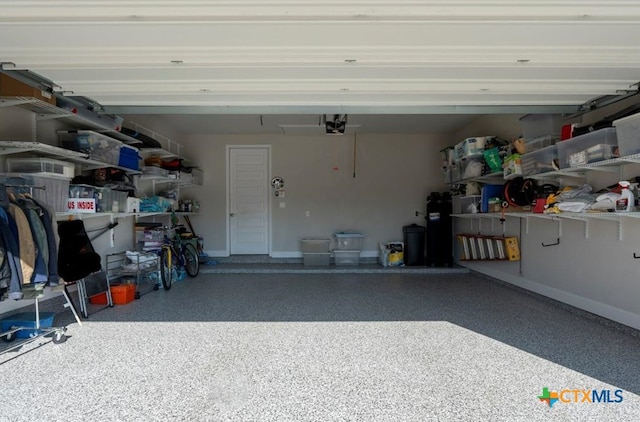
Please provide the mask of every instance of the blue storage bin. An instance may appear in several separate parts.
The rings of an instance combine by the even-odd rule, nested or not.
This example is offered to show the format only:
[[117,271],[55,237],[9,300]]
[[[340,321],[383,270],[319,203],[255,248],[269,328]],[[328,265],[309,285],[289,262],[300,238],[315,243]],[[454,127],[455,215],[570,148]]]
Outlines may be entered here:
[[489,199],[491,198],[498,197],[503,198],[503,191],[504,185],[499,185],[487,184],[482,187],[481,194],[481,212],[486,213],[489,211]]
[[135,170],[140,170],[140,162],[141,158],[138,153],[138,149],[127,145],[122,145],[120,152],[118,166],[124,167]]
[[[35,312],[25,312],[12,315],[1,320],[0,323],[1,331],[4,332],[12,329],[12,327],[32,327],[35,329],[24,329],[20,330],[15,333],[15,338],[28,338],[32,336],[40,334],[36,328],[36,317]],[[55,314],[51,312],[39,312],[40,320],[40,329],[52,328]]]

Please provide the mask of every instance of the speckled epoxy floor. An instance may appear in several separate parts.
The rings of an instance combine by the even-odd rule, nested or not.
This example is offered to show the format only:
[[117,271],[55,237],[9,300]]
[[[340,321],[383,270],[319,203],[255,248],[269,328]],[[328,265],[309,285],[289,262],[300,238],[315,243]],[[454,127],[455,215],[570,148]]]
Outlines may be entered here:
[[[171,291],[155,291],[132,303],[95,313],[80,328],[65,314],[58,319],[69,319],[69,341],[60,345],[46,344],[27,353],[23,349],[0,367],[1,386],[0,420],[22,421],[115,420],[291,421],[560,420],[640,420],[640,338],[634,330],[626,330],[473,274],[375,274],[207,274],[177,283]],[[556,403],[552,409],[537,399],[544,387],[559,391],[563,389],[622,389],[623,403]]]

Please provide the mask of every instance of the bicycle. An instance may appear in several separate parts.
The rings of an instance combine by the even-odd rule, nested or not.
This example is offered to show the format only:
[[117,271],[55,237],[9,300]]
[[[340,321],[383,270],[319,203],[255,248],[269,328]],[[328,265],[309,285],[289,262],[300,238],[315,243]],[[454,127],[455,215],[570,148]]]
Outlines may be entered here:
[[[164,240],[160,250],[160,277],[165,290],[169,290],[173,284],[174,270],[184,268],[187,274],[192,278],[197,276],[199,272],[199,263],[197,249],[190,243],[183,241],[179,234],[175,234],[175,229],[171,228],[164,228]],[[174,230],[173,236],[167,235],[170,230]]]

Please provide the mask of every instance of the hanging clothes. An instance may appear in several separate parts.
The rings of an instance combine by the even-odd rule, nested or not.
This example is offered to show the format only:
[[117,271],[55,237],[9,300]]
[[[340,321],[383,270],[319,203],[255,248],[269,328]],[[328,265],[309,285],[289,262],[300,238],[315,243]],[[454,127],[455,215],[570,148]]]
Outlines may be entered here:
[[29,222],[36,248],[36,257],[34,271],[31,281],[34,283],[48,283],[48,272],[49,252],[47,234],[41,218],[42,214],[41,208],[36,205],[31,199],[20,197],[17,201],[18,205],[25,214]]
[[10,227],[10,217],[7,213],[4,208],[0,207],[0,236],[2,243],[4,254],[1,272],[6,278],[8,275],[8,298],[18,300],[23,298],[22,287],[22,274],[19,255],[19,248]]
[[36,254],[36,246],[28,219],[20,207],[14,203],[9,204],[9,213],[16,223],[18,235],[17,237],[18,241],[20,263],[22,275],[23,284],[27,284],[31,282],[34,273]]
[[41,219],[47,237],[48,253],[47,265],[48,275],[48,285],[53,286],[58,286],[60,279],[58,272],[58,244],[59,240],[56,228],[57,222],[55,216],[55,212],[53,208],[39,201],[32,199],[35,205],[41,208]]

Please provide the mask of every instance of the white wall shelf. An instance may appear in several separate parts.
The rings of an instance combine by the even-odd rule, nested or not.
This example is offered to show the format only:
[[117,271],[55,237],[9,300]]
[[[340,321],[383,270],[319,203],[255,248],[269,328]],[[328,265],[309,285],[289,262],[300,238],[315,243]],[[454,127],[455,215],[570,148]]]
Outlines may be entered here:
[[78,152],[50,145],[37,142],[21,141],[0,141],[0,156],[24,153],[28,153],[33,156],[39,156],[59,158],[65,161],[71,162],[80,166],[81,170],[89,170],[108,167],[119,169],[131,174],[140,174],[140,171],[99,161],[89,159],[88,154]]
[[107,135],[124,143],[130,145],[136,145],[142,142],[113,129],[107,128],[91,120],[78,115],[74,113],[33,97],[0,97],[0,107],[11,107],[15,106],[26,109],[35,113],[37,120],[42,120],[59,119],[77,128],[88,129]]

